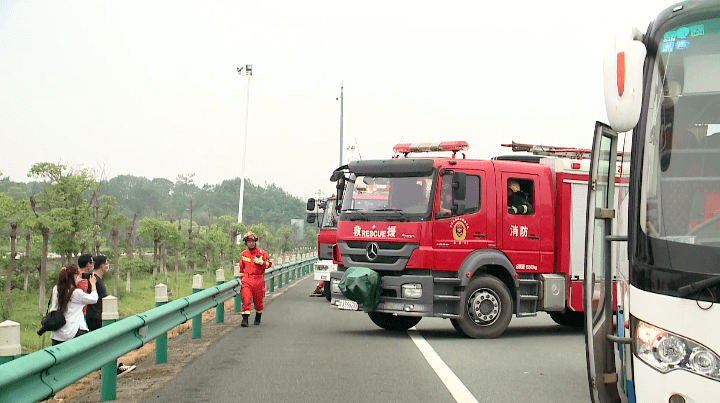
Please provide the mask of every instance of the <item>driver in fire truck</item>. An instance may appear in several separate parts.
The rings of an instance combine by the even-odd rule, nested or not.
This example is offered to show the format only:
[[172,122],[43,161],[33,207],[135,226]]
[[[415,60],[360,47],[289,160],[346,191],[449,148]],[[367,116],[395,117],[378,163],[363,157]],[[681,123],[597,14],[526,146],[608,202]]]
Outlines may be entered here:
[[527,215],[533,213],[533,208],[526,195],[521,189],[519,182],[513,179],[509,179],[507,184],[508,202],[508,214],[518,214]]

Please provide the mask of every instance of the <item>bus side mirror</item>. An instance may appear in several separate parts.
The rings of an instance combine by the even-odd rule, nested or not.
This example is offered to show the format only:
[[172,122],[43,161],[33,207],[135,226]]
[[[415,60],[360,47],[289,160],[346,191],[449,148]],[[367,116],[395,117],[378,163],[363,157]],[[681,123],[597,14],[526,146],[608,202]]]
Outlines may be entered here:
[[315,222],[317,217],[317,213],[311,212],[313,213],[308,213],[306,221],[309,223],[313,223]]
[[[307,211],[311,211],[315,210],[316,202],[314,198],[310,198],[309,200],[308,198],[306,209]],[[309,220],[308,222],[310,222]]]
[[617,132],[626,132],[634,128],[638,124],[643,93],[643,66],[647,50],[642,40],[643,35],[636,28],[624,27],[617,30],[613,44],[607,47],[604,55],[603,64],[604,95],[607,115],[610,126]]
[[464,200],[466,196],[466,172],[459,172],[455,171],[453,175],[452,183],[453,191],[453,200]]

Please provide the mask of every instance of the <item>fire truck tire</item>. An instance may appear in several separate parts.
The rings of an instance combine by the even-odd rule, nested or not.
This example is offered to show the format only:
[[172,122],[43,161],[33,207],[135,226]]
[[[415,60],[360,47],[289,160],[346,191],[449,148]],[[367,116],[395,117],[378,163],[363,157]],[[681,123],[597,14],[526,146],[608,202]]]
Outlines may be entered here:
[[330,281],[329,280],[325,280],[327,281],[324,281],[323,291],[323,295],[324,295],[327,301],[331,301]]
[[482,275],[472,279],[466,287],[466,297],[460,319],[451,319],[454,328],[464,335],[471,338],[494,338],[503,333],[508,326],[512,316],[513,308],[511,295],[506,285],[496,277],[486,275]]
[[393,331],[404,331],[416,325],[423,317],[416,317],[395,315],[390,313],[372,312],[368,312],[368,315],[373,322],[378,326],[386,330]]
[[549,312],[550,318],[558,324],[564,326],[576,327],[580,328],[584,327],[584,319],[583,312]]

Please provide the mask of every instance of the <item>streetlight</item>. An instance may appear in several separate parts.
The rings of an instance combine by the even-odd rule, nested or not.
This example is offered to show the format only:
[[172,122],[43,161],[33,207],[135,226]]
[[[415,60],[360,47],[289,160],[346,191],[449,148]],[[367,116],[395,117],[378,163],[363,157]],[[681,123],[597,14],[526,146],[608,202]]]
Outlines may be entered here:
[[244,177],[246,154],[246,149],[248,125],[249,105],[250,81],[252,74],[252,66],[248,64],[243,67],[237,67],[237,73],[242,76],[246,76],[248,79],[247,90],[246,111],[245,130],[243,142],[243,156],[241,166],[241,184],[239,198],[239,204],[238,223],[242,223],[243,195],[244,197]]

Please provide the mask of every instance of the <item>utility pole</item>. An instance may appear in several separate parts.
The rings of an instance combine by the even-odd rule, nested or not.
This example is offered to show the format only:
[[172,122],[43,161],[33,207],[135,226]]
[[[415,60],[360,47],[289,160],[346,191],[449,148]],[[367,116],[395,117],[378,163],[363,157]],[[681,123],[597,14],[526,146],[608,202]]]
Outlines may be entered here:
[[340,149],[339,158],[339,163],[338,167],[343,165],[343,156],[342,158],[343,150],[343,84],[341,84],[340,105],[340,132],[339,151]]

